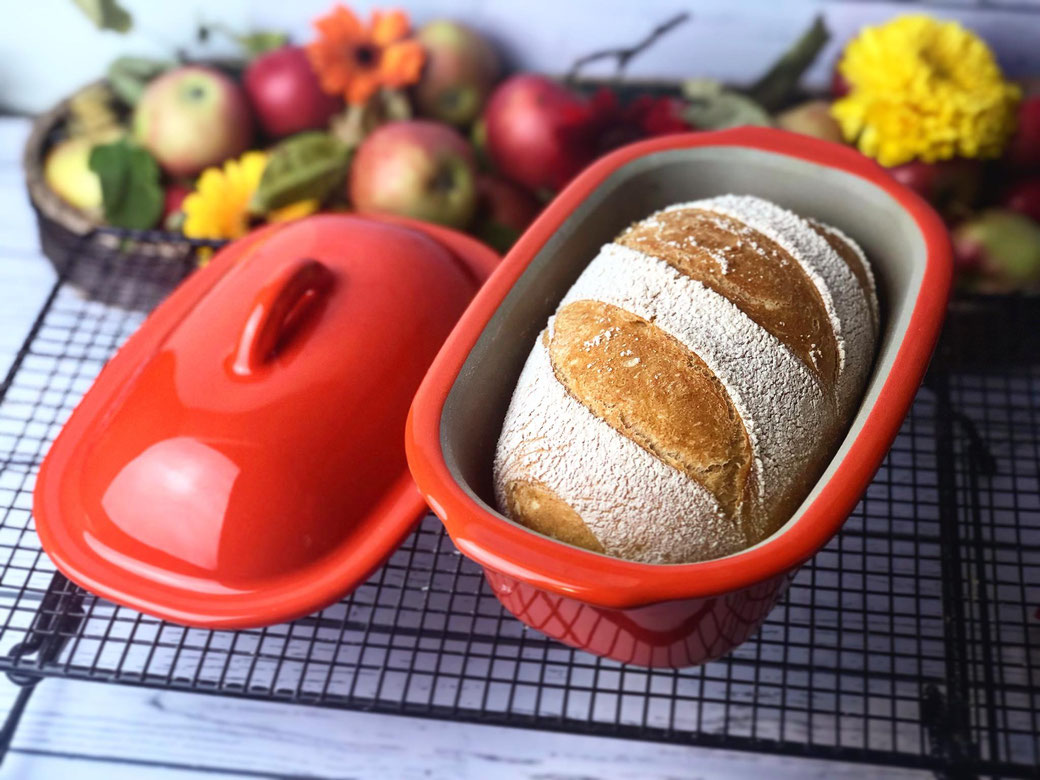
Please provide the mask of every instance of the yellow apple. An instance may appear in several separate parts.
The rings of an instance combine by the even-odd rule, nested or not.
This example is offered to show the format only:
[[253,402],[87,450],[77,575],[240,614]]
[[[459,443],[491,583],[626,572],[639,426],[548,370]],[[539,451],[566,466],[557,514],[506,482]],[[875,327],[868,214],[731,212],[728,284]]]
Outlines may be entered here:
[[102,216],[102,192],[99,178],[89,167],[90,152],[95,145],[116,140],[123,133],[118,127],[104,133],[66,139],[53,146],[47,154],[44,164],[44,179],[49,188],[70,205],[97,218]]

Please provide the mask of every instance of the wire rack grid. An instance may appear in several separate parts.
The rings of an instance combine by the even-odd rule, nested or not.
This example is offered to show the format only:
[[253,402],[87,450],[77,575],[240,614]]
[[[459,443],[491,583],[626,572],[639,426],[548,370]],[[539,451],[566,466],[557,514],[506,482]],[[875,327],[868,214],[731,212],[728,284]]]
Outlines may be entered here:
[[693,669],[651,671],[606,660],[557,644],[506,615],[476,566],[458,554],[434,517],[428,516],[382,569],[344,600],[308,618],[258,631],[208,631],[178,627],[96,598],[56,573],[32,529],[31,496],[39,463],[57,432],[103,364],[185,272],[185,265],[112,253],[93,265],[86,289],[72,284],[78,253],[74,246],[0,393],[0,667],[21,685],[56,676],[433,717],[930,769],[943,776],[1034,776],[1040,766],[1040,419],[1040,355],[1028,335],[1040,320],[1037,300],[1002,298],[964,300],[954,308],[930,374],[880,471],[839,535],[797,574],[787,595],[757,635],[726,658]]

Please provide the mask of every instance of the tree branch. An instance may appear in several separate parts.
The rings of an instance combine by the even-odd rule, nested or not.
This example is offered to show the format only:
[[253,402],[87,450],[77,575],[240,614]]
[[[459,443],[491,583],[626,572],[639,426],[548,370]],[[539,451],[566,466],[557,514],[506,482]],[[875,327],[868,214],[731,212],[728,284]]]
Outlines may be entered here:
[[573,82],[577,77],[581,68],[592,62],[609,58],[617,58],[617,76],[620,77],[631,60],[641,53],[647,50],[661,38],[678,26],[686,22],[690,17],[689,12],[682,12],[655,27],[645,38],[630,47],[615,48],[598,51],[578,58],[572,65],[565,78],[568,83]]

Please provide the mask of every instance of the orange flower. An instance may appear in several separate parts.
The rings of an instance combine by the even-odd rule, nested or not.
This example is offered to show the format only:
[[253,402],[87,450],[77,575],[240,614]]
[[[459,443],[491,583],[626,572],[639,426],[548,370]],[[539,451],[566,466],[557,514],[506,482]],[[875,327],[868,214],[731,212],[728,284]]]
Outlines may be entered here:
[[313,22],[319,37],[307,46],[309,58],[324,90],[331,94],[343,95],[350,104],[363,104],[381,87],[399,88],[418,81],[425,59],[425,51],[420,43],[409,38],[409,19],[401,10],[373,11],[370,25],[366,28],[354,13],[341,5],[336,5],[328,15]]

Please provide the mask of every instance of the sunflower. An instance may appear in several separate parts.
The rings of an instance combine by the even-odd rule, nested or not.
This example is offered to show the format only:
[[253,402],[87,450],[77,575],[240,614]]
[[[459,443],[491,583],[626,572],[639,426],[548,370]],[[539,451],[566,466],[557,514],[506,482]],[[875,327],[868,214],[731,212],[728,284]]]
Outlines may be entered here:
[[955,22],[942,22],[921,14],[898,17],[882,26],[865,28],[847,47],[838,68],[850,86],[850,94],[834,103],[832,110],[847,140],[884,165],[892,166],[918,159],[928,162],[955,157],[998,157],[1014,129],[1019,89],[1005,80],[990,50],[982,40]]
[[354,13],[338,4],[330,13],[313,22],[319,37],[307,46],[308,56],[324,90],[330,94],[341,95],[351,104],[363,104],[382,87],[399,88],[416,82],[420,76],[426,53],[419,42],[409,38],[409,17],[400,10],[374,11],[367,29]]
[[213,239],[233,239],[244,235],[250,230],[250,218],[249,203],[259,184],[268,156],[261,151],[248,151],[239,158],[226,161],[222,167],[207,168],[199,177],[194,191],[185,198],[182,206],[185,216],[183,231],[188,238]]

